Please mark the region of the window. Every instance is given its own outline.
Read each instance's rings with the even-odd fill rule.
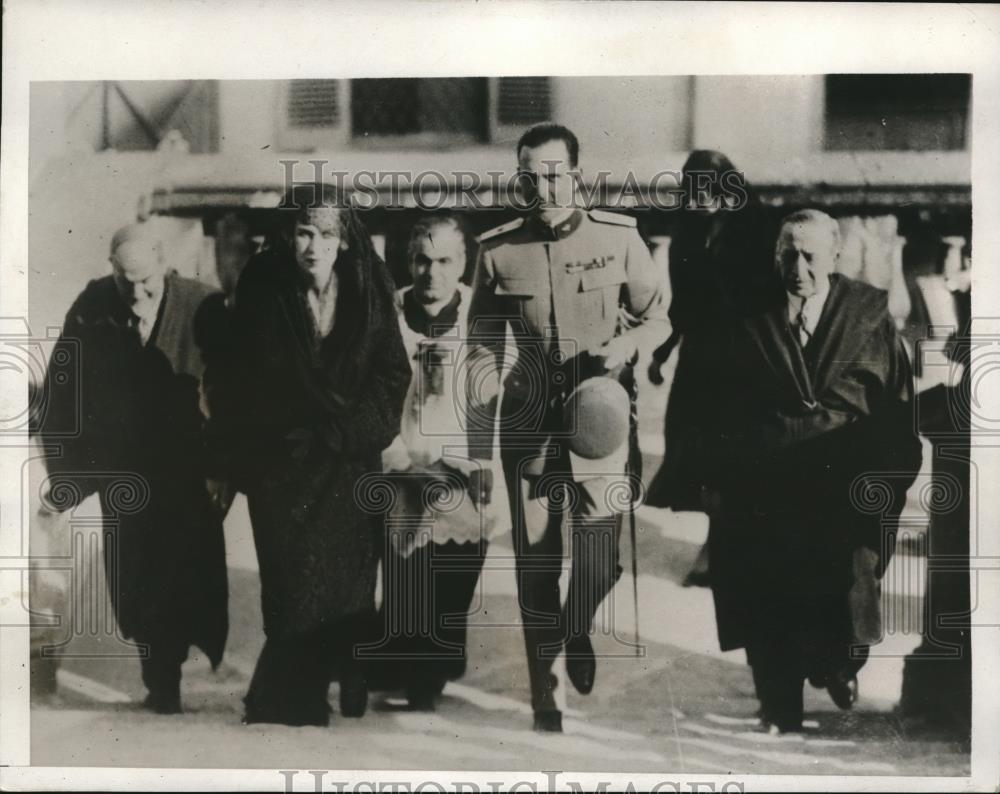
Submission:
[[[289,151],[313,152],[342,146],[346,138],[345,109],[349,101],[350,81],[327,79],[282,80],[280,92],[282,112],[279,116],[278,137],[280,148]]]
[[[526,128],[534,124],[552,120],[553,97],[551,79],[546,77],[503,77],[491,79],[491,121],[490,140],[494,143],[510,146],[516,141]]]
[[[282,81],[278,136],[282,150],[312,152],[349,146],[383,148],[441,148],[489,143],[506,145],[532,124],[552,119],[554,100],[551,80],[546,77],[514,77],[492,78],[463,77],[459,78],[369,78],[346,80],[316,79]]]
[[[86,119],[84,136],[99,150],[138,151],[177,146],[191,153],[210,153],[219,151],[219,103],[217,82],[210,80],[105,81],[77,84],[82,93],[70,118]]]
[[[408,145],[449,145],[487,141],[488,135],[489,86],[487,78],[377,78],[351,80],[351,134],[355,142],[372,141],[399,142]]]
[[[528,126],[550,120],[551,110],[550,83],[547,77],[509,77],[498,79],[497,123],[501,125],[520,126]]]
[[[967,130],[971,89],[971,76],[966,74],[850,74],[826,76],[825,125],[825,149],[830,150],[901,150],[905,151],[960,150],[967,147]]]
[[[340,117],[340,108],[338,98],[338,80],[318,80],[290,80],[287,103],[287,125],[293,128],[336,127]]]

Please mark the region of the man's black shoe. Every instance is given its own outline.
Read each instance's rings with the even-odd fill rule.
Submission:
[[[157,714],[166,715],[183,713],[179,692],[150,692],[145,699],[143,703],[143,707]]]
[[[412,711],[427,712],[433,712],[437,709],[435,703],[436,697],[436,693],[430,688],[423,686],[408,688],[406,693],[409,709]]]
[[[596,674],[596,661],[592,644],[587,634],[583,634],[572,637],[566,644],[565,649],[567,674],[575,689],[580,693],[586,695],[592,691]]]
[[[563,733],[561,711],[553,709],[554,710],[534,711],[534,730],[538,732],[544,732]]]

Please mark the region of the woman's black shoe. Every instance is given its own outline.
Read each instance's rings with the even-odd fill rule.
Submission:
[[[411,711],[428,712],[434,712],[436,709],[436,693],[430,689],[423,687],[412,687],[407,689],[406,696],[407,696],[408,706]]]
[[[175,692],[150,692],[145,699],[143,703],[143,707],[157,714],[166,715],[184,713],[181,704],[179,691]]]

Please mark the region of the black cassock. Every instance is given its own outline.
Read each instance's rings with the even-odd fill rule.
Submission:
[[[755,651],[782,649],[785,658],[797,660],[788,670],[819,683],[830,670],[857,669],[863,661],[848,656],[851,644],[866,645],[878,637],[878,583],[892,550],[892,530],[921,462],[921,445],[914,431],[912,378],[908,357],[887,310],[887,293],[836,274],[816,328],[805,348],[789,323],[785,302],[735,325],[727,364],[716,384],[728,400],[719,435],[705,441],[702,477],[721,494],[721,514],[710,530],[710,564],[721,648],[747,647],[751,666]]]
[[[59,364],[50,371],[46,392],[50,400],[41,431],[52,451],[47,460],[55,501],[62,508],[72,508],[92,493],[99,493],[105,525],[105,559],[111,598],[122,635],[152,646],[143,670],[148,687],[170,686],[191,644],[202,649],[215,667],[222,660],[228,629],[228,590],[222,521],[206,491],[202,418],[199,408],[198,383],[202,373],[202,356],[195,342],[195,323],[214,324],[204,316],[220,306],[211,299],[212,290],[196,281],[169,274],[156,323],[144,346],[110,275],[91,282],[72,305],[52,358]],[[79,424],[79,434],[69,438],[54,432]]]

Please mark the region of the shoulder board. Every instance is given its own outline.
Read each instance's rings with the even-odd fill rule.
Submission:
[[[637,226],[636,218],[630,216],[599,210],[589,210],[588,214],[592,221],[634,228]]]
[[[485,232],[477,238],[477,242],[481,243],[494,238],[507,232],[512,231],[522,226],[524,222],[524,218],[518,218],[514,220],[496,227]]]

